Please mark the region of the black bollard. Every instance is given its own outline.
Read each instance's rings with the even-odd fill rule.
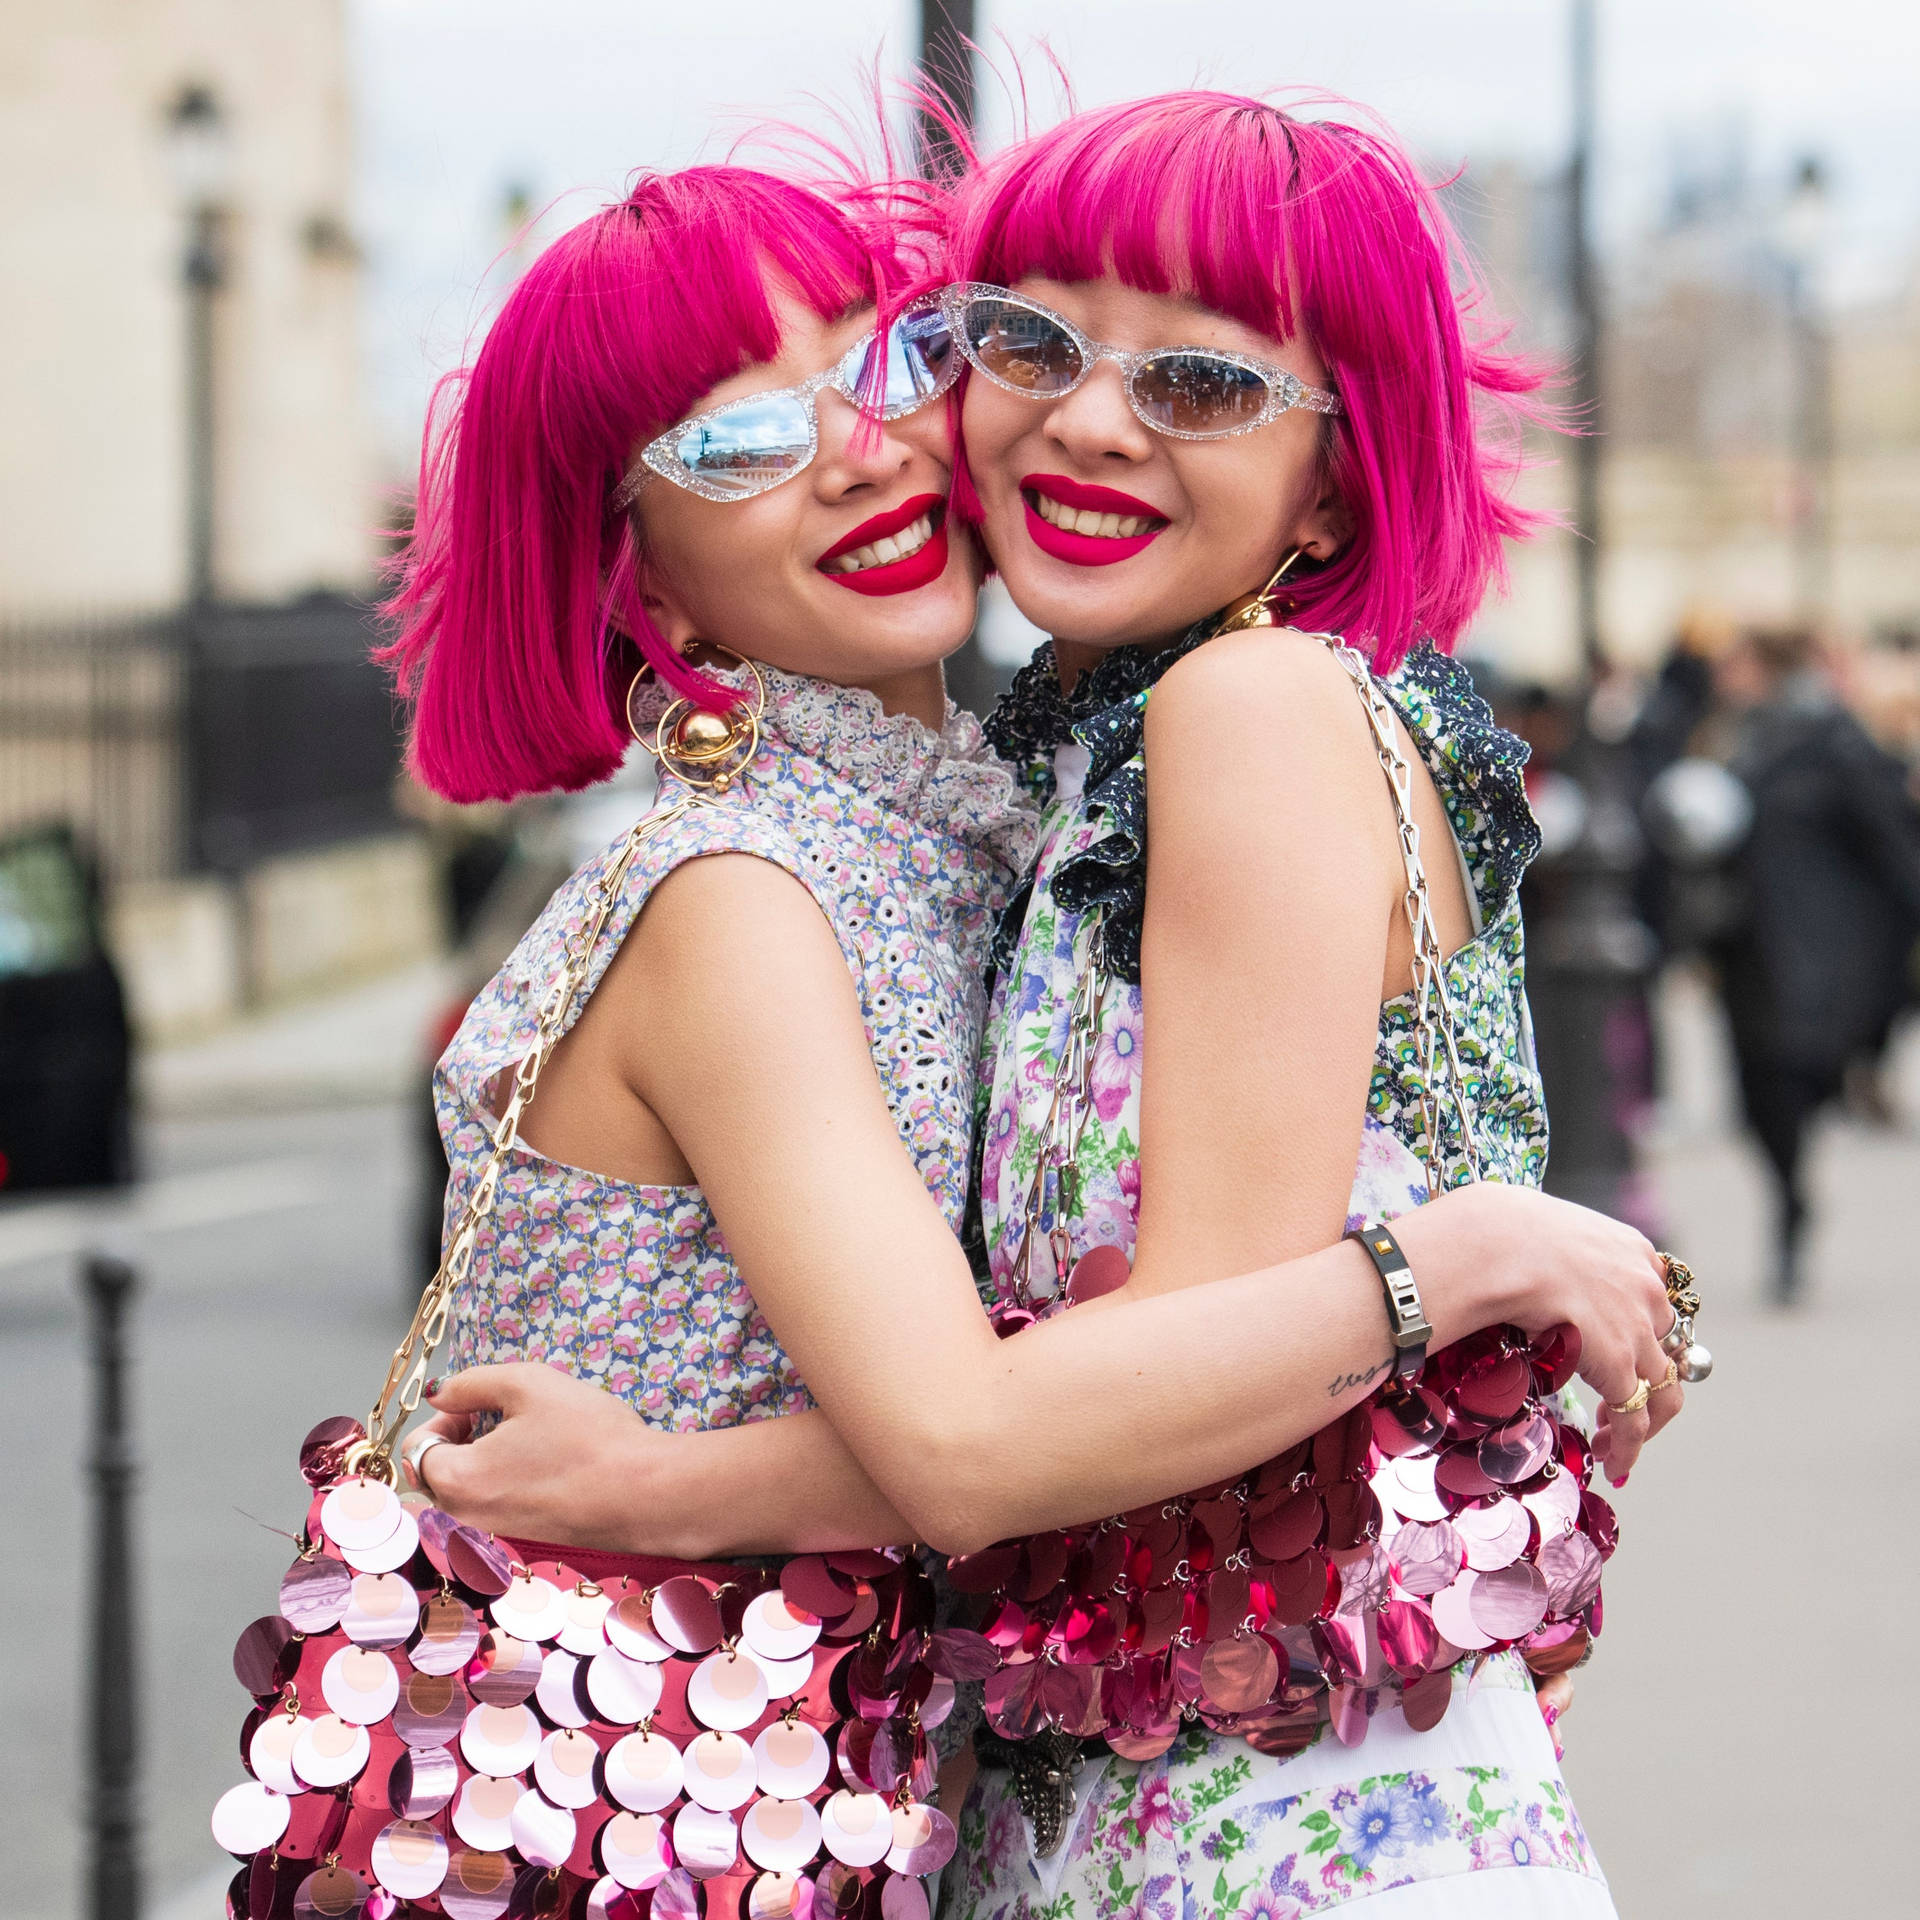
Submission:
[[[91,1654],[86,1682],[89,1699],[89,1920],[137,1920],[140,1908],[137,1784],[138,1732],[134,1597],[130,1511],[135,1468],[127,1421],[125,1322],[137,1278],[127,1261],[95,1252],[85,1257],[81,1279],[89,1310],[94,1384],[93,1454],[94,1524]]]

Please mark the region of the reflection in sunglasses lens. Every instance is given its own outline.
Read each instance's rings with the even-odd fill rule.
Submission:
[[[688,428],[674,445],[675,456],[692,473],[716,485],[746,495],[761,491],[798,471],[811,458],[812,440],[805,406],[790,396],[746,400]]]
[[[1267,399],[1267,383],[1260,374],[1207,353],[1175,352],[1156,355],[1133,375],[1132,394],[1153,425],[1176,432],[1206,435],[1224,433],[1257,420]]]
[[[980,297],[967,304],[964,321],[970,343],[981,366],[996,379],[1013,388],[1034,393],[1061,393],[1073,386],[1084,370],[1082,355],[1069,334],[1048,317],[1016,303]]]

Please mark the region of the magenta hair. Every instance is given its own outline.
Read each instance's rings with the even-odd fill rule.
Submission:
[[[621,710],[626,678],[644,661],[678,692],[721,709],[738,697],[692,670],[653,627],[640,603],[645,556],[612,497],[638,446],[669,426],[720,381],[779,352],[778,326],[765,283],[776,276],[825,319],[889,297],[899,240],[877,195],[850,193],[841,200],[745,167],[720,166],[641,176],[627,196],[554,241],[513,288],[472,363],[436,388],[422,457],[413,530],[385,608],[395,636],[380,653],[412,708],[411,767],[429,788],[461,802],[588,785],[613,773],[629,745]]]
[[[1329,475],[1355,519],[1354,538],[1334,561],[1288,584],[1298,623],[1343,634],[1389,671],[1421,637],[1450,648],[1476,612],[1490,583],[1504,579],[1503,539],[1527,535],[1546,519],[1511,503],[1524,421],[1555,422],[1537,396],[1546,369],[1503,348],[1501,333],[1484,323],[1478,288],[1445,212],[1403,148],[1386,132],[1329,119],[1303,119],[1261,100],[1212,92],[1179,92],[1080,113],[985,160],[957,189],[953,277],[1009,284],[1031,274],[1067,283],[1113,275],[1138,290],[1183,296],[1283,342],[1303,330],[1324,357],[1344,410],[1328,427]],[[956,470],[955,511],[978,510],[963,467]]]

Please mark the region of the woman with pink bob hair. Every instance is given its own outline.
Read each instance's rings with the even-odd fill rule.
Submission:
[[[1518,982],[1517,877],[1532,844],[1514,753],[1431,646],[1385,681],[1427,845],[1459,835],[1432,910],[1474,1075],[1475,1143],[1442,1151],[1493,1176],[1428,1198],[1406,988],[1416,965],[1396,829],[1355,687],[1320,641],[1274,631],[1212,635],[1295,552],[1301,603],[1390,668],[1420,636],[1452,641],[1520,520],[1495,497],[1470,405],[1525,378],[1463,337],[1437,211],[1408,164],[1377,137],[1203,94],[1078,117],[982,168],[959,206],[961,286],[929,301],[914,239],[872,194],[833,200],[732,168],[655,178],[544,254],[506,304],[428,461],[396,653],[416,702],[416,766],[456,798],[585,783],[617,764],[623,717],[661,748],[660,825],[617,879],[600,965],[541,1081],[455,1314],[459,1372],[437,1389],[430,1445],[503,1413],[485,1436],[428,1454],[420,1471],[449,1510],[512,1535],[696,1557],[922,1541],[952,1555],[1153,1505],[1290,1455],[1369,1398],[1418,1330],[1438,1348],[1486,1328],[1579,1328],[1579,1368],[1612,1403],[1658,1372],[1671,1312],[1657,1256],[1633,1230],[1537,1192],[1544,1140]],[[1468,1867],[1554,1862],[1474,1912],[1608,1911],[1519,1661],[1503,1655],[1433,1732],[1364,1716],[1292,1758],[1171,1722],[1154,1758],[1001,1753],[969,1809],[962,1911],[1312,1908],[1409,1876],[1450,1891]],[[982,1089],[981,1218],[1000,1339],[960,1246],[990,924],[1024,870],[1034,827],[1005,769],[940,695],[939,664],[972,622],[970,536],[946,515],[946,392],[964,356],[969,513],[1022,609],[1056,636],[995,720],[994,738],[1045,812],[1043,855],[1005,920]],[[583,925],[612,850],[570,881],[469,1014],[437,1078],[458,1209],[566,938]],[[1024,1787],[1081,1769],[1056,1850],[1029,1858]],[[1375,1257],[1344,1229],[1389,1218],[1419,1287],[1384,1313]],[[1620,1478],[1678,1392],[1604,1423],[1597,1455]],[[1429,1787],[1373,1791],[1417,1754]],[[1454,1793],[1477,1766],[1505,1797]],[[1139,1073],[1150,1001],[1156,1074]]]

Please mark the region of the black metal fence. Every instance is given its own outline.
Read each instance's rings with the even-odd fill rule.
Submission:
[[[150,621],[102,620],[0,628],[0,831],[54,821],[68,823],[97,853],[109,881],[163,879],[194,870],[237,871],[267,856],[373,832],[391,822],[402,735],[385,675],[367,657],[375,636],[368,609],[344,598],[320,597],[280,607],[229,607]]]

